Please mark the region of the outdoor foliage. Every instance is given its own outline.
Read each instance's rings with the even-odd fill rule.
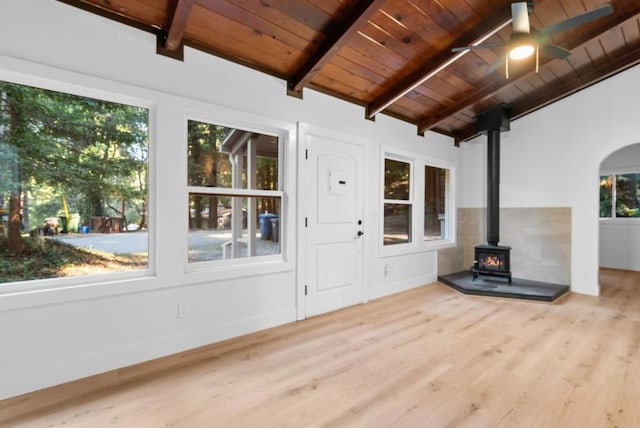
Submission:
[[[0,81],[0,192],[0,209],[7,211],[8,246],[10,253],[19,254],[25,249],[20,234],[42,225],[46,218],[65,216],[68,221],[69,212],[78,213],[81,224],[88,224],[90,217],[116,216],[124,218],[124,224],[135,222],[141,227],[146,227],[148,172],[148,113],[146,109]]]
[[[640,217],[640,173],[634,174],[622,174],[616,176],[616,217]]]
[[[632,174],[621,174],[605,176],[601,176],[600,185],[600,218],[612,217],[612,210],[615,206],[615,217],[640,217],[640,173],[634,173]]]
[[[424,229],[425,237],[430,239],[439,238],[444,238],[441,234],[441,217],[446,213],[446,189],[448,170],[427,165],[425,168],[425,184]]]
[[[228,155],[219,151],[225,132],[225,127],[200,122],[188,121],[188,185],[193,186],[218,187],[231,187],[231,167],[228,160]],[[215,229],[217,225],[217,207],[219,202],[218,197],[212,196],[192,198],[191,204],[190,229]]]
[[[193,121],[188,121],[187,147],[188,153],[188,186],[247,189],[247,163],[246,146],[243,150],[243,159],[238,182],[233,182],[233,168],[229,152],[223,150],[222,145],[226,137],[231,133],[238,130],[208,123]],[[217,229],[218,208],[230,208],[232,196],[200,195],[190,198],[190,217],[189,221],[190,229]],[[278,190],[278,158],[257,155],[256,160],[256,189],[267,190]],[[258,198],[257,202],[258,212],[275,212],[278,208],[273,198]]]
[[[25,240],[25,248],[20,256],[10,255],[7,239],[0,239],[0,283],[41,279],[56,277],[106,273],[116,271],[143,269],[147,266],[147,257],[139,255],[115,255],[86,250],[53,240],[38,238],[30,238]]]
[[[408,162],[399,161],[387,158],[385,161],[385,176],[384,199],[401,200],[409,200],[410,191],[409,187],[411,167]]]

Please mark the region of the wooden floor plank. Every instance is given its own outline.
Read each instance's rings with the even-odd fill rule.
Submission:
[[[358,306],[234,339],[173,356],[0,402],[0,426],[25,427],[162,427],[360,427],[447,427],[495,427],[640,426],[640,408],[637,404],[640,387],[640,272],[601,270],[602,294],[599,298],[572,294],[554,304],[463,295],[443,285],[433,284]]]

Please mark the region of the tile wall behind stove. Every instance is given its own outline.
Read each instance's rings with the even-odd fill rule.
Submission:
[[[512,246],[511,269],[514,277],[563,284],[570,284],[571,260],[571,208],[559,207],[534,207],[530,208],[500,208],[500,245]],[[469,270],[473,262],[475,245],[486,243],[486,210],[482,208],[458,208],[457,213],[457,247],[438,251],[438,275],[444,275],[463,270]]]

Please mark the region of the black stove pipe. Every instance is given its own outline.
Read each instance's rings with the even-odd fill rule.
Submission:
[[[500,187],[500,129],[490,129],[487,132],[487,213],[487,243],[493,246],[497,246],[499,241],[500,221],[500,195],[499,191]]]
[[[500,134],[510,129],[509,107],[505,104],[501,104],[490,110],[483,113],[476,117],[476,129],[487,136],[487,235],[487,244],[493,246],[498,246],[499,240],[500,218],[500,197],[499,193],[500,185]]]

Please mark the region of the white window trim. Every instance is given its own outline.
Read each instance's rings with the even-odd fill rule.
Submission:
[[[167,156],[173,156],[186,166],[186,152],[179,155],[179,149],[172,151],[158,142],[169,139],[180,141],[176,134],[168,133],[161,119],[167,116],[179,115],[186,132],[186,118],[202,120],[250,130],[252,124],[263,124],[263,130],[272,130],[272,134],[282,135],[285,150],[282,154],[284,165],[283,178],[280,182],[285,192],[284,205],[290,225],[295,225],[297,184],[295,174],[297,167],[296,124],[250,112],[242,111],[187,97],[167,93],[54,67],[0,55],[0,79],[10,82],[148,108],[149,112],[149,225],[149,269],[145,271],[125,272],[83,277],[56,278],[0,284],[0,311],[22,309],[98,298],[102,298],[202,284],[221,283],[225,280],[293,272],[296,260],[294,236],[282,228],[283,258],[274,263],[267,261],[246,266],[218,267],[212,277],[211,270],[185,275],[180,262],[159,267],[159,260],[167,261],[166,251],[158,250],[158,205],[161,181],[160,170]],[[182,213],[188,208],[188,195],[185,182],[182,193],[183,200],[175,202]],[[178,215],[173,218],[174,224],[186,231],[188,218]],[[186,260],[186,241],[177,243],[178,253],[183,254]]]
[[[433,249],[456,247],[456,239],[457,221],[455,199],[456,201],[455,188],[456,190],[455,179],[456,174],[454,164],[450,162],[446,162],[422,157],[422,168],[423,176],[425,167],[429,166],[448,170],[449,177],[446,189],[445,212],[447,215],[447,220],[446,239],[429,241],[425,241],[423,236],[423,243],[426,248]],[[424,188],[423,190],[421,194],[424,194]],[[424,229],[424,224],[421,225]],[[424,184],[424,179],[422,183]]]
[[[291,210],[288,209],[285,179],[291,175],[286,170],[290,167],[286,163],[289,157],[286,153],[290,146],[290,127],[283,127],[261,126],[253,122],[234,120],[226,117],[198,112],[189,112],[185,118],[184,137],[183,142],[187,141],[188,121],[195,121],[273,136],[278,138],[278,190],[270,190],[191,186],[185,186],[185,213],[188,208],[190,194],[205,194],[250,197],[280,197],[281,220],[280,227],[280,253],[275,255],[269,255],[194,262],[188,262],[188,226],[186,226],[183,264],[185,273],[210,272],[214,271],[218,273],[227,272],[231,274],[240,270],[246,271],[254,266],[259,267],[271,266],[276,269],[286,263],[288,258],[288,245],[287,234],[288,226],[294,223],[293,219],[289,219]],[[186,175],[183,180],[186,182]]]
[[[379,192],[381,201],[380,207],[379,242],[379,246],[381,250],[381,256],[401,254],[405,253],[415,247],[415,243],[417,238],[414,232],[415,230],[416,211],[415,202],[415,160],[410,157],[404,156],[395,151],[383,151],[381,158],[380,167],[381,175]],[[411,205],[411,223],[409,233],[409,242],[390,245],[384,245],[384,208],[386,204]],[[409,200],[384,199],[385,179],[385,161],[388,159],[403,162],[409,164],[410,169],[409,180]]]
[[[378,195],[379,199],[379,243],[378,247],[379,257],[383,258],[437,250],[456,246],[456,231],[455,182],[456,172],[454,163],[424,155],[410,153],[390,147],[381,147],[379,164],[380,176]],[[428,241],[424,239],[424,197],[419,195],[424,195],[424,172],[425,166],[430,166],[449,170],[448,191],[448,198],[446,205],[448,217],[447,230],[447,239]],[[384,203],[412,204],[411,242],[384,246]],[[397,200],[389,200],[384,198],[385,175],[385,159],[390,159],[410,163],[411,167],[410,178],[410,194],[409,201]]]
[[[0,68],[0,80],[11,83],[39,88],[76,96],[96,99],[103,101],[148,109],[148,156],[147,160],[148,176],[147,212],[148,224],[148,265],[146,269],[99,274],[51,278],[12,282],[0,284],[0,297],[44,291],[75,290],[83,288],[103,285],[107,283],[120,284],[127,283],[131,280],[141,280],[145,283],[156,275],[157,263],[156,233],[157,175],[157,143],[156,128],[157,104],[149,98],[131,96],[118,85],[118,90],[111,91],[97,88],[103,86],[103,82],[88,78],[76,80],[69,78],[62,80],[54,80],[33,74],[14,72]],[[83,81],[82,85],[69,83],[69,81]],[[88,86],[87,81],[94,82],[93,86]],[[68,73],[62,70],[63,76]]]
[[[616,217],[616,199],[617,195],[616,182],[616,175],[633,174],[640,174],[640,167],[628,167],[622,168],[600,170],[599,179],[603,176],[613,176],[612,185],[612,217],[599,217],[599,222],[605,223],[623,225],[635,225],[640,224],[640,217]]]

